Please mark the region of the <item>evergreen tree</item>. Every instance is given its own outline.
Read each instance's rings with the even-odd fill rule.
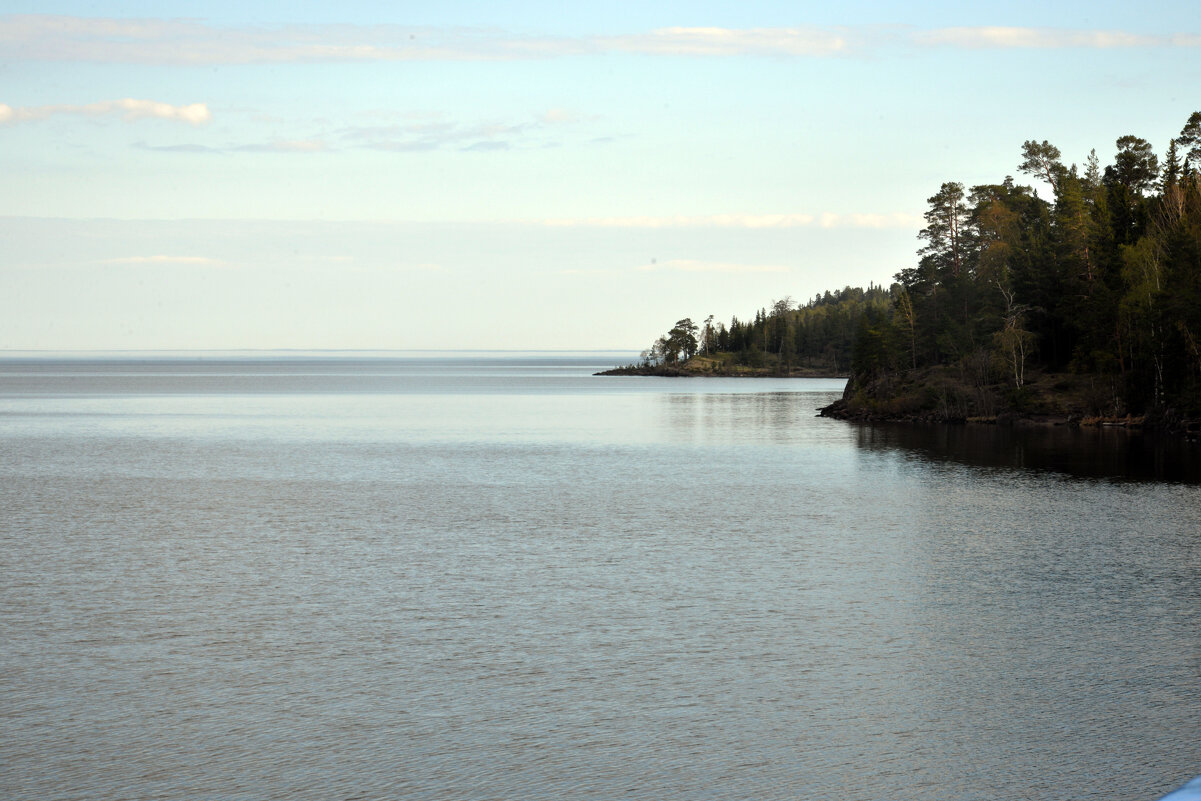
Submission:
[[[1191,114],[1176,141],[1179,147],[1185,148],[1184,162],[1185,168],[1182,172],[1186,175],[1193,175],[1201,170],[1201,112],[1195,112]]]
[[[1061,151],[1045,140],[1041,144],[1029,139],[1023,145],[1022,149],[1023,161],[1019,167],[1021,172],[1039,177],[1046,181],[1058,196],[1059,185],[1066,171],[1061,162]]]

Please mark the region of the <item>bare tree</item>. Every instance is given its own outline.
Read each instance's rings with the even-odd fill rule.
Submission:
[[[997,282],[997,286],[1005,301],[1004,324],[1002,330],[997,332],[994,336],[1012,372],[1016,387],[1020,388],[1024,385],[1026,360],[1035,340],[1034,335],[1023,328],[1025,315],[1029,310],[1029,306],[1015,303],[1015,291]]]

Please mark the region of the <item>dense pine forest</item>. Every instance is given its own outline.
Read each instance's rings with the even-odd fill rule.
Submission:
[[[948,181],[929,199],[916,266],[900,271],[890,288],[847,289],[825,294],[795,309],[788,298],[728,326],[682,320],[643,355],[643,367],[699,363],[707,371],[737,372],[740,366],[792,375],[797,367],[851,373],[842,414],[864,417],[960,419],[1015,414],[1180,417],[1201,416],[1201,112],[1196,112],[1160,155],[1148,141],[1133,135],[1118,138],[1112,164],[1102,165],[1094,149],[1081,164],[1067,162],[1052,142],[1025,141],[1016,170],[1050,187],[1050,200],[1008,176],[998,183],[968,187]]]

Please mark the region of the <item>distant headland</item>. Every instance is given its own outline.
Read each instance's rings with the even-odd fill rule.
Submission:
[[[849,377],[858,320],[869,307],[885,308],[890,302],[889,291],[870,285],[867,290],[853,287],[825,293],[798,307],[788,298],[773,302],[771,308],[760,309],[751,320],[741,321],[735,316],[728,326],[709,317],[698,325],[690,318],[681,319],[642,353],[638,362],[598,373],[602,375],[783,377]]]
[[[793,364],[782,367],[778,365],[754,367],[737,361],[737,354],[727,353],[715,353],[711,355],[696,355],[683,362],[672,364],[630,364],[599,372],[594,375],[615,376],[705,377],[768,378],[848,378],[849,374],[845,371],[840,373],[826,367],[815,367]]]

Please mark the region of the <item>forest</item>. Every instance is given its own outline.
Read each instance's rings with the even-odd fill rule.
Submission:
[[[1016,171],[1050,187],[1050,199],[1007,175],[998,183],[966,187],[958,182],[945,182],[929,200],[915,265],[896,274],[890,287],[844,288],[795,307],[788,298],[758,312],[752,320],[719,324],[681,320],[643,354],[643,366],[655,367],[706,357],[710,370],[732,372],[741,364],[788,375],[796,365],[850,375],[843,416],[894,418],[922,416],[957,419],[1037,412],[1101,416],[1195,417],[1201,414],[1201,112],[1194,112],[1160,155],[1146,139],[1131,135],[1118,137],[1113,162],[1103,167],[1094,149],[1081,164],[1066,163],[1058,147],[1047,141],[1027,140],[1021,147]]]
[[[872,285],[865,289],[852,287],[826,292],[797,307],[789,296],[757,311],[752,319],[741,321],[735,316],[728,326],[710,317],[698,324],[687,318],[681,320],[643,352],[638,367],[647,372],[670,372],[679,366],[700,373],[785,375],[817,373],[848,376],[860,320],[870,308],[878,314],[885,313],[892,302],[890,290]]]

